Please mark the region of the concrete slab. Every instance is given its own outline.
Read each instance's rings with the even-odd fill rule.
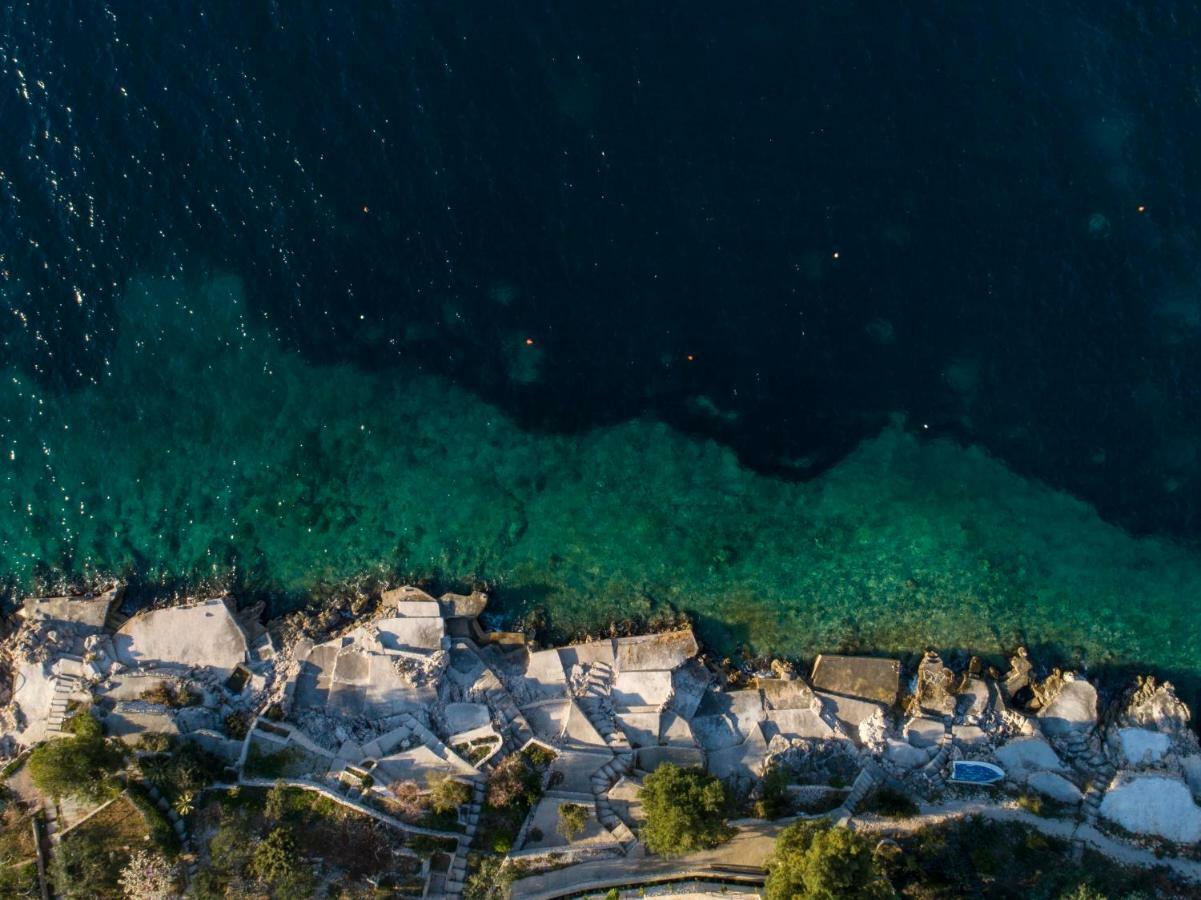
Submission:
[[[575,745],[582,749],[590,747],[608,749],[603,738],[584,712],[574,700],[569,703],[569,712],[562,738],[571,745]]]
[[[21,614],[27,621],[56,621],[73,623],[97,630],[103,628],[109,609],[119,599],[121,588],[115,588],[96,595],[31,598],[24,599]]]
[[[652,772],[660,765],[664,763],[671,763],[680,767],[705,767],[705,754],[700,748],[673,747],[652,747],[642,748],[635,751],[637,768],[647,772]]]
[[[899,689],[900,661],[885,658],[844,656],[823,654],[818,656],[814,664],[811,681],[814,687],[820,691],[869,700],[888,706],[895,704]]]
[[[908,719],[902,727],[902,732],[911,744],[918,747],[929,747],[936,746],[946,732],[945,724],[941,721],[922,717]]]
[[[394,651],[425,654],[441,649],[445,628],[442,618],[410,618],[398,616],[393,618],[381,619],[374,623],[375,634],[383,648]]]
[[[1170,739],[1167,734],[1143,728],[1126,727],[1118,730],[1118,741],[1121,754],[1126,765],[1133,766],[1153,764],[1159,762],[1170,749]]]
[[[135,743],[142,734],[147,733],[178,735],[180,730],[170,712],[167,708],[151,704],[120,704],[104,718],[106,734],[119,739],[128,744]]]
[[[436,603],[435,598],[419,588],[408,585],[386,591],[381,594],[381,606],[385,609],[393,608],[404,602],[423,602]]]
[[[645,817],[642,807],[642,802],[639,795],[643,785],[641,779],[633,776],[623,776],[613,786],[607,794],[607,798],[618,816],[630,829],[635,829],[643,824]]]
[[[812,709],[818,707],[817,699],[808,685],[800,679],[778,679],[762,678],[757,680],[757,684],[763,695],[764,703],[767,708],[775,710]]]
[[[343,685],[357,685],[364,686],[371,681],[371,660],[367,654],[356,648],[351,647],[341,650],[336,658],[332,676],[332,683]]]
[[[745,782],[762,775],[763,764],[767,750],[767,742],[762,730],[756,725],[747,739],[739,745],[707,753],[707,771],[724,781],[739,780]]]
[[[646,706],[658,707],[666,703],[671,695],[672,685],[671,673],[667,671],[641,671],[627,672],[623,671],[616,677],[611,693],[611,699],[615,708]]]
[[[444,759],[423,744],[414,748],[387,756],[379,759],[373,775],[377,783],[387,785],[399,781],[413,780],[423,787],[429,783],[430,778],[441,776],[457,776],[466,777],[478,774],[473,767],[454,757]]]
[[[570,701],[566,699],[543,700],[525,706],[520,709],[536,736],[550,744],[558,744],[567,724],[570,711]]]
[[[1046,771],[1032,773],[1027,780],[1027,786],[1034,791],[1060,803],[1072,805],[1079,803],[1083,798],[1082,793],[1078,787],[1058,773]]]
[[[659,712],[640,712],[616,711],[615,718],[619,727],[625,735],[631,746],[635,747],[658,746],[661,715]]]
[[[726,715],[716,714],[714,715],[697,715],[691,721],[691,727],[696,743],[701,747],[710,751],[717,751],[738,745],[746,738]]]
[[[988,743],[988,736],[980,727],[973,725],[954,725],[952,729],[952,734],[954,741],[958,744],[966,746],[979,746]]]
[[[622,673],[641,671],[672,670],[699,653],[699,647],[690,628],[671,632],[616,639],[616,669]]]
[[[930,761],[932,750],[918,747],[906,741],[887,739],[884,757],[892,764],[903,770],[912,770],[924,766]]]
[[[580,794],[591,796],[593,791],[592,776],[614,759],[611,752],[588,751],[564,748],[551,764],[550,789],[567,793]]]
[[[558,650],[545,650],[529,654],[527,665],[524,675],[525,685],[532,699],[546,699],[567,697],[567,677]]]
[[[806,739],[833,740],[838,736],[832,727],[823,720],[819,714],[809,709],[794,708],[769,710],[763,726],[765,736],[769,739],[777,734],[787,739]]]
[[[245,663],[247,656],[247,646],[244,634],[222,600],[214,599],[193,605],[172,607],[140,613],[124,623],[114,637],[114,646],[120,661],[129,666],[152,666],[169,665],[210,668],[227,677],[238,664]]]
[[[860,725],[885,708],[882,704],[860,699],[826,693],[820,691],[816,693],[822,703],[824,710],[836,718],[853,733],[857,733]]]
[[[558,651],[564,670],[570,672],[574,665],[586,665],[603,664],[613,668],[616,658],[614,643],[612,639],[605,639],[562,648]]]
[[[1159,836],[1178,843],[1194,843],[1201,840],[1201,810],[1193,800],[1188,787],[1183,780],[1164,775],[1138,775],[1124,779],[1106,793],[1099,810],[1101,816],[1129,831],[1138,834]]]
[[[486,704],[472,703],[447,703],[443,714],[450,734],[458,734],[490,725],[491,721],[490,713]]]
[[[971,677],[956,699],[956,714],[974,720],[978,720],[986,716],[992,708],[994,700],[989,686],[984,680],[977,677]]]
[[[397,603],[394,608],[395,616],[402,618],[441,618],[441,613],[439,603],[433,600],[418,600]]]
[[[706,695],[708,687],[712,679],[710,673],[697,660],[691,660],[672,672],[673,693],[670,707],[686,719],[690,719],[696,714],[698,707]]]
[[[688,747],[694,747],[696,744],[690,723],[680,715],[668,709],[661,714],[660,721],[659,744],[666,745]]]
[[[546,850],[564,847],[580,848],[592,845],[613,843],[614,837],[596,819],[595,804],[552,796],[544,796],[532,812],[532,817],[523,850]],[[560,808],[567,804],[573,804],[585,807],[588,817],[584,830],[569,842],[558,831]]]

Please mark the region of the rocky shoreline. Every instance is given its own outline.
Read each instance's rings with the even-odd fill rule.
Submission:
[[[404,832],[439,834],[455,848],[423,861],[419,877],[426,897],[461,894],[475,853],[498,854],[528,875],[606,858],[636,876],[647,854],[639,838],[641,781],[660,765],[699,766],[720,779],[750,822],[779,817],[821,816],[846,824],[897,795],[920,807],[973,804],[999,809],[1021,804],[1124,844],[1182,860],[1201,860],[1201,747],[1188,710],[1170,683],[1141,676],[1107,702],[1084,673],[1041,669],[1023,649],[1013,655],[1004,673],[973,658],[954,668],[929,651],[914,665],[882,657],[821,655],[806,674],[782,659],[754,668],[708,657],[688,625],[673,619],[658,632],[609,636],[544,649],[521,632],[484,631],[479,622],[489,600],[483,593],[434,595],[403,586],[314,620],[298,612],[264,624],[261,607],[240,611],[222,596],[123,616],[119,586],[85,596],[28,599],[1,645],[0,755],[7,762],[42,742],[69,737],[68,717],[86,711],[100,721],[107,736],[138,748],[153,738],[195,745],[221,763],[226,785],[257,784],[273,760],[295,784],[336,797]],[[532,753],[540,760],[542,787],[528,808],[506,823],[484,799],[496,771]],[[427,813],[398,815],[399,800],[449,778],[466,789],[453,823],[431,828]],[[578,832],[567,838],[555,828],[564,807],[587,810]],[[189,845],[195,865],[204,868],[206,849],[203,839]],[[182,837],[189,825],[176,815]]]

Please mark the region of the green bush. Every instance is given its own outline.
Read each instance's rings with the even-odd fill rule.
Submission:
[[[172,803],[186,793],[196,794],[219,779],[223,774],[224,765],[220,759],[191,742],[183,742],[170,755],[142,758],[138,764],[145,780],[163,792]]]
[[[805,822],[786,828],[777,839],[775,851],[768,865],[769,874],[764,889],[764,900],[880,900],[895,897],[895,892],[875,861],[871,846],[865,839],[844,828],[836,828]]]
[[[883,787],[876,792],[869,807],[871,811],[888,818],[909,818],[918,814],[920,810],[917,804],[909,796],[893,788]]]
[[[430,785],[430,797],[431,805],[435,812],[442,813],[449,813],[456,810],[468,802],[471,797],[471,789],[468,785],[444,776],[431,778]]]
[[[569,842],[585,830],[588,820],[588,807],[573,803],[565,803],[560,805],[558,812],[557,832]]]
[[[129,798],[142,814],[149,829],[152,842],[168,856],[174,857],[180,850],[180,840],[165,813],[154,803],[141,785],[131,784],[127,791]]]
[[[118,746],[105,741],[100,723],[85,712],[74,717],[67,725],[73,737],[43,743],[34,749],[29,758],[30,775],[40,791],[56,799],[66,796],[77,797],[94,803],[116,795],[117,787],[113,774],[123,766],[124,754]]]
[[[463,892],[464,900],[508,900],[517,872],[515,865],[507,865],[505,860],[494,857],[475,857],[472,861],[476,867],[466,880]]]
[[[523,803],[531,806],[539,798],[541,791],[541,776],[535,766],[524,753],[516,753],[507,757],[494,769],[489,777],[487,788],[487,801],[490,806],[500,809]]]
[[[782,817],[792,812],[793,805],[788,789],[791,779],[787,771],[778,766],[772,766],[764,776],[761,785],[761,797],[753,803],[752,812],[756,818],[773,819]]]
[[[730,803],[724,786],[718,779],[695,767],[682,768],[666,762],[647,777],[639,794],[646,819],[641,835],[648,849],[659,855],[672,855],[716,846],[730,838],[733,833],[726,822]]]

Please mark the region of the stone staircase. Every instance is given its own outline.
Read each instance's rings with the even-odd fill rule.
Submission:
[[[636,837],[629,827],[617,814],[607,796],[614,783],[633,769],[633,751],[618,754],[602,768],[592,775],[591,782],[597,816],[600,823],[611,832],[621,845],[623,852],[627,852],[636,841]]]
[[[509,693],[497,679],[496,684],[487,688],[483,695],[485,701],[498,717],[498,732],[502,735],[503,750],[505,754],[519,750],[535,736],[525,718],[517,707]],[[490,768],[494,767],[503,754],[495,754]]]
[[[462,894],[467,876],[467,856],[476,834],[480,821],[481,811],[485,797],[485,787],[483,781],[476,781],[473,785],[471,800],[465,809],[464,817],[466,822],[465,833],[459,840],[441,888],[441,895],[447,897],[456,897]]]
[[[613,715],[610,698],[614,674],[612,668],[604,662],[596,662],[589,667],[583,692],[576,697],[577,704],[608,746],[618,754],[631,753],[631,748],[627,738],[618,725]]]
[[[924,778],[931,793],[939,793],[944,789],[946,782],[945,769],[950,760],[951,751],[953,747],[953,737],[949,728],[939,739],[939,746],[936,755],[924,766],[920,770],[918,774]]]
[[[46,731],[47,736],[62,736],[67,734],[64,727],[68,712],[70,698],[75,693],[86,689],[80,676],[61,672],[55,676],[54,689],[47,718]]]
[[[833,811],[830,816],[833,821],[838,822],[849,819],[853,816],[862,802],[877,785],[882,780],[883,774],[874,763],[867,762],[856,777],[847,796],[840,807]]]

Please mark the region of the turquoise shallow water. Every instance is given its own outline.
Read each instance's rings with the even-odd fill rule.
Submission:
[[[119,302],[118,338],[98,385],[60,396],[45,393],[15,370],[4,371],[0,394],[1,471],[0,566],[21,590],[71,577],[132,572],[151,583],[216,582],[294,594],[367,576],[489,580],[506,611],[539,605],[559,630],[591,627],[672,605],[695,615],[706,638],[724,649],[801,655],[845,645],[905,651],[927,644],[993,651],[1021,642],[1050,645],[1092,663],[1136,662],[1195,676],[1199,626],[1191,608],[1201,592],[1201,557],[1162,539],[1136,539],[1100,519],[1088,505],[1014,474],[982,451],[887,429],[809,484],[786,483],[745,470],[730,451],[650,421],[637,421],[568,438],[523,432],[496,409],[432,376],[375,375],[352,366],[315,366],[277,344],[264,320],[248,314],[239,280],[228,277],[193,283],[145,277],[130,285]]]

